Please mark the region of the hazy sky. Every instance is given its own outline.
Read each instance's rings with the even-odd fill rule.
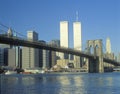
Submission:
[[[120,4],[120,0],[0,0],[0,23],[2,23],[25,35],[26,35],[27,31],[30,30],[34,30],[39,33],[39,39],[42,40],[49,41],[53,39],[59,39],[60,33],[59,27],[60,21],[68,21],[69,23],[69,34],[70,36],[69,41],[70,47],[73,47],[73,26],[72,28],[73,23],[76,19],[76,11],[78,11],[79,15],[79,19],[78,19],[82,24],[82,34],[83,46],[85,49],[85,45],[87,40],[96,39],[103,39],[104,46],[105,46],[106,38],[110,36],[112,47],[112,51],[115,52],[120,52]]]

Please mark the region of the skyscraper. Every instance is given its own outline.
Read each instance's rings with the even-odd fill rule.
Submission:
[[[20,49],[16,49],[17,47],[16,48],[8,49],[8,66],[13,67],[20,67],[20,62],[21,64],[20,60],[20,58],[21,52],[20,54]]]
[[[49,60],[49,51],[44,49],[39,49],[39,67],[44,68],[42,69],[49,68],[50,67]],[[40,43],[46,44],[47,43],[43,40],[39,40]]]
[[[38,49],[27,47],[23,47],[22,52],[22,68],[30,68],[39,67],[39,53]],[[28,40],[33,41],[37,41],[38,39],[38,34],[34,31],[28,31],[27,36]]]
[[[60,40],[53,40],[50,42],[53,46],[54,45],[58,47],[60,47]],[[59,54],[59,52],[56,52],[56,59],[60,59]]]
[[[2,48],[0,48],[0,66],[3,66],[4,64],[4,49]]]
[[[110,38],[107,38],[106,41],[106,53],[109,53],[110,55],[111,51],[111,45]]]
[[[11,45],[4,44],[0,44],[0,65],[4,66],[2,65],[8,66],[8,49],[12,48],[11,47]]]
[[[82,49],[82,42],[81,29],[81,24],[82,23],[78,22],[78,15],[77,13],[76,22],[73,23],[73,39],[74,45],[74,49],[77,50],[81,51]],[[74,58],[75,64],[74,64],[76,68],[80,68],[82,62],[81,61],[80,57],[78,56],[74,56]]]
[[[60,46],[62,47],[66,47],[67,49],[69,45],[68,42],[69,38],[68,40],[68,22],[66,21],[61,21],[60,24]],[[60,52],[60,57],[61,59],[65,59],[68,58],[68,55],[61,53]]]
[[[59,59],[59,52],[53,51],[49,51],[49,55],[50,67],[53,67],[56,63],[57,59]],[[51,40],[49,43],[49,45],[56,46],[56,47],[60,47],[60,40]]]
[[[111,45],[110,38],[107,38],[106,41],[106,57],[112,59],[116,58],[115,57],[113,52],[112,54],[111,48]]]
[[[8,49],[8,66],[13,67],[17,66],[16,63],[16,50],[14,49]]]
[[[81,23],[79,22],[74,22],[73,25],[73,29],[74,41],[73,39],[74,43],[74,49],[76,50],[80,50],[81,52],[82,48],[82,43],[81,30]]]

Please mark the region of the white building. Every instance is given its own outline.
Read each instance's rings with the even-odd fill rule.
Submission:
[[[106,53],[109,53],[110,55],[111,51],[111,45],[110,38],[107,38],[106,41]]]
[[[16,63],[16,50],[14,49],[8,49],[8,66],[12,67],[16,67],[17,66]]]
[[[79,22],[74,22],[73,25],[73,29],[74,41],[73,39],[74,43],[74,49],[76,50],[80,50],[81,52],[82,48],[82,43],[81,30],[81,23]]]
[[[82,49],[82,42],[81,29],[81,23],[77,21],[73,23],[73,39],[74,45],[74,49],[77,50],[81,51]],[[75,60],[74,64],[75,62],[74,66],[77,68],[80,68],[80,62],[81,64],[80,60],[81,62],[80,57],[76,56],[74,56],[74,62]]]
[[[25,68],[34,68],[39,66],[39,50],[34,48],[27,47],[23,47],[22,52],[22,66],[23,70]],[[28,40],[33,41],[37,41],[38,39],[38,34],[34,31],[28,31],[27,36]]]
[[[60,24],[60,46],[63,47],[68,48],[69,45],[68,42],[69,44],[68,39],[69,41],[68,34],[69,36],[68,31],[68,21],[61,21]],[[60,58],[63,59],[67,59],[68,57],[68,55],[61,53],[60,54]]]
[[[43,68],[42,66],[43,69],[48,68],[49,68],[49,54],[48,50],[42,50],[43,60]]]

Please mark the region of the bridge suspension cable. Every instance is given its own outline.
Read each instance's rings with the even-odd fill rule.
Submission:
[[[27,38],[27,36],[22,34],[22,33],[19,32],[12,29],[14,33],[15,31],[16,35],[22,36],[22,38]]]
[[[6,33],[8,32],[4,31],[6,30],[0,29],[0,32],[4,33],[2,32]]]
[[[103,52],[105,51],[106,53],[106,48],[104,44],[102,42]]]
[[[0,22],[0,26],[1,26],[8,30],[10,28],[11,28],[11,29],[15,35],[20,36],[21,38],[21,35],[23,39],[24,37],[26,40],[27,36],[25,35],[24,35],[21,33],[15,30],[14,29],[5,25]],[[3,31],[7,33],[7,31],[5,30],[0,29],[0,31]]]
[[[9,27],[1,23],[0,22],[0,26],[5,27],[3,28],[9,29]]]

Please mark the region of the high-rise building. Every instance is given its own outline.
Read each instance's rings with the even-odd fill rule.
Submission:
[[[106,41],[106,53],[109,53],[110,55],[111,51],[111,45],[110,38],[107,38]]]
[[[35,48],[25,47],[23,47],[22,50],[22,66],[23,70],[25,68],[32,68],[39,67],[39,50]],[[33,41],[38,41],[38,34],[34,31],[28,31],[27,36],[28,40]]]
[[[15,49],[15,58],[16,56],[15,63],[16,67],[17,67],[21,68],[22,66],[21,61],[22,63],[22,49],[21,48],[16,46],[14,49]]]
[[[74,43],[74,49],[77,50],[81,51],[82,49],[82,42],[81,29],[81,23],[79,22],[74,22],[73,25],[73,29],[74,41],[73,39]]]
[[[10,47],[10,45],[4,44],[0,44],[0,65],[3,66],[7,66],[8,64],[8,50]]]
[[[49,68],[50,67],[49,60],[49,51],[44,49],[39,49],[39,67],[44,68],[42,69]],[[38,41],[41,43],[45,44],[47,43],[43,40]]]
[[[3,66],[4,64],[4,49],[0,48],[0,66]]]
[[[59,52],[53,51],[49,51],[49,59],[50,67],[52,67],[56,64],[57,60],[58,58],[59,60]],[[60,47],[60,40],[53,40],[49,42],[49,45],[57,47]]]
[[[8,48],[4,48],[4,66],[8,66]]]
[[[8,66],[13,67],[17,67],[21,68],[21,49],[18,47],[14,47],[16,48],[8,49]]]
[[[8,49],[8,66],[12,67],[16,67],[17,66],[16,63],[16,50],[14,49]]]
[[[55,39],[57,40],[53,40],[49,43],[57,47],[60,47],[60,40],[59,40]],[[56,59],[60,59],[59,54],[59,52],[56,52]]]
[[[105,57],[111,59],[115,59],[115,57],[114,53],[112,53],[111,49],[111,45],[110,38],[107,38],[106,41],[106,50]]]
[[[69,36],[68,31],[68,21],[61,21],[60,24],[60,46],[63,47],[68,48],[69,45],[68,42],[69,44],[68,40],[69,42],[68,34]],[[66,54],[60,53],[60,58],[63,59],[68,59],[68,55]]]
[[[73,23],[73,39],[74,45],[74,49],[77,50],[81,51],[82,49],[82,42],[81,29],[81,23],[77,21]],[[80,57],[78,56],[74,56],[75,65],[73,65],[77,68],[80,68],[82,62],[81,61]]]

